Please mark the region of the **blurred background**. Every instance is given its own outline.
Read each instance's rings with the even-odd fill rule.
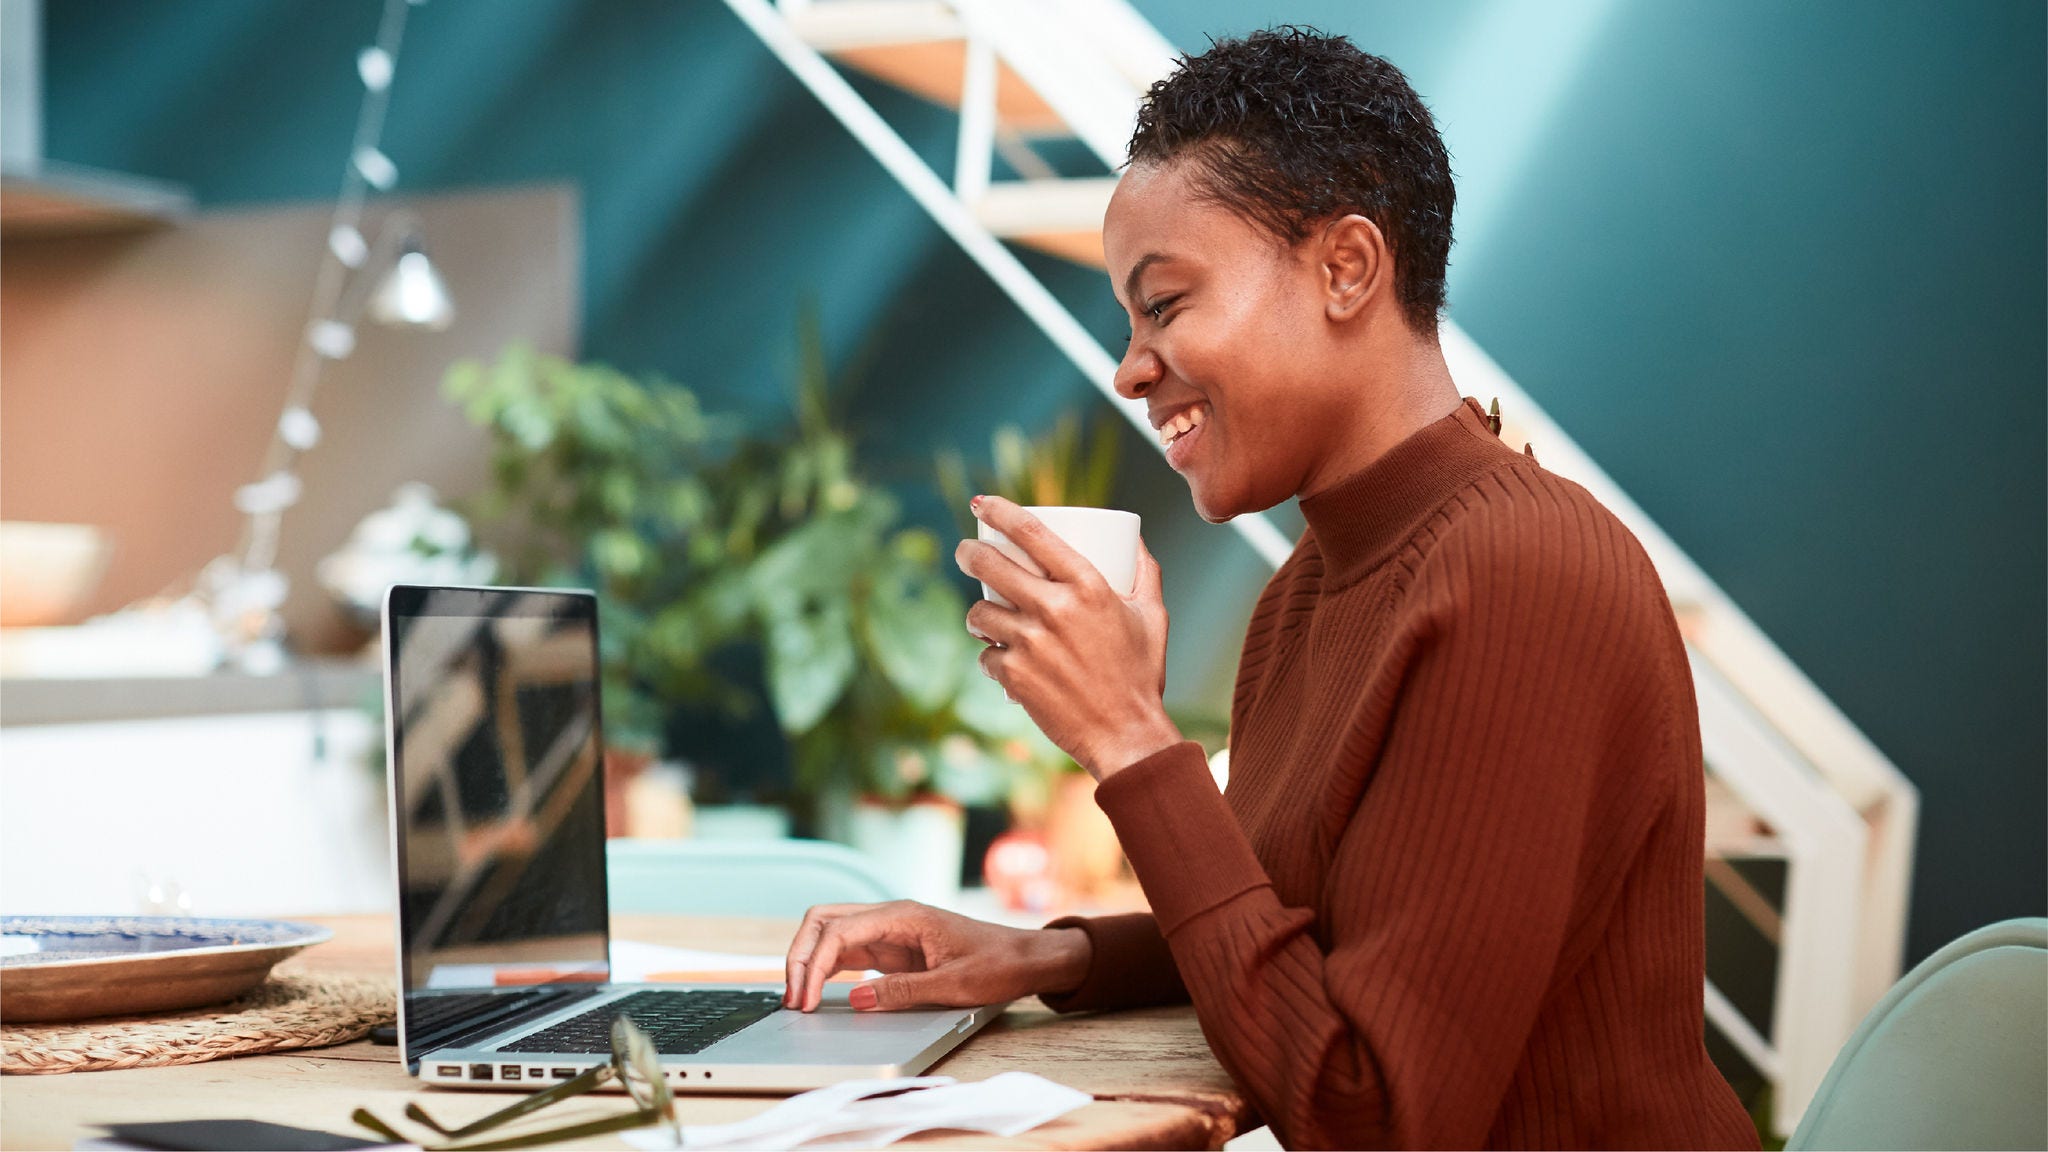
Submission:
[[[6,215],[0,266],[0,515],[6,522],[4,911],[344,912],[389,904],[370,603],[400,575],[592,584],[605,595],[615,832],[857,837],[859,812],[957,808],[947,900],[1013,862],[987,906],[1020,916],[1135,899],[1077,781],[1041,739],[975,690],[956,620],[976,591],[949,573],[967,491],[1133,508],[1163,565],[1174,628],[1167,696],[1190,732],[1221,749],[1238,642],[1268,565],[1240,534],[1200,522],[1156,450],[727,4],[709,0],[437,0],[408,8],[396,50],[365,60],[393,17],[378,0],[292,6],[261,0],[6,0]],[[1129,8],[1175,50],[1284,21],[1342,33],[1401,67],[1437,114],[1459,178],[1449,317],[1537,409],[1507,414],[1568,437],[1848,723],[1832,730],[1881,776],[1906,835],[1892,974],[1973,926],[2048,910],[2044,255],[2044,15],[2039,3],[1685,2],[1135,0]],[[1766,1042],[1787,1026],[1776,948],[1789,885],[1784,852],[1735,853],[1710,906],[1720,984]],[[956,173],[962,116],[845,38],[835,56],[854,93],[943,179]],[[1008,250],[1084,332],[1117,349],[1126,324],[1086,250],[1045,234]],[[1031,87],[1001,70],[993,178],[1107,177],[1098,153],[1013,111]],[[783,612],[760,588],[801,577],[806,606]],[[1735,839],[1789,834],[1749,806]],[[363,198],[339,241],[336,188]],[[316,331],[323,292],[349,332]],[[1688,629],[1711,648],[1717,598]]]

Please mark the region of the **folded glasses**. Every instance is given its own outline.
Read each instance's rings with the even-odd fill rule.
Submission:
[[[405,1115],[449,1141],[429,1148],[425,1152],[481,1152],[485,1150],[522,1148],[558,1141],[570,1140],[659,1123],[665,1125],[679,1147],[682,1133],[674,1102],[652,1042],[628,1018],[615,1017],[611,1031],[612,1060],[592,1067],[573,1078],[453,1130],[436,1121],[415,1102],[406,1106]],[[464,1143],[471,1137],[612,1082],[620,1082],[636,1106],[634,1112],[554,1129],[492,1140]],[[393,1143],[413,1143],[363,1107],[356,1109],[351,1119]]]

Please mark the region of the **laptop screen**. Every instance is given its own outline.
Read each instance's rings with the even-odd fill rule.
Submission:
[[[390,592],[386,637],[402,974],[405,992],[606,979],[608,942],[595,599],[589,593],[396,586]]]

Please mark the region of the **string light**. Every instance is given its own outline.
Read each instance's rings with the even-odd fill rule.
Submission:
[[[283,629],[279,615],[289,584],[274,567],[282,514],[301,499],[304,484],[295,468],[298,456],[319,444],[322,429],[311,408],[324,364],[349,358],[356,346],[355,318],[370,303],[373,318],[424,327],[445,328],[454,315],[444,287],[420,250],[413,219],[405,213],[385,219],[376,245],[366,240],[360,223],[368,191],[387,192],[399,182],[399,168],[379,146],[408,11],[425,0],[385,0],[375,43],[359,51],[355,63],[364,93],[337,203],[326,237],[326,255],[315,281],[312,306],[261,478],[236,489],[233,504],[248,518],[237,552],[212,561],[201,575],[199,588],[235,659],[249,672],[272,672],[284,664]],[[351,289],[377,268],[380,259],[391,263],[392,276],[373,293]],[[402,245],[386,243],[387,236],[402,238]]]
[[[311,412],[303,407],[293,406],[285,409],[279,418],[278,436],[294,450],[303,452],[317,445],[321,432],[320,424]]]
[[[360,231],[354,225],[336,225],[329,233],[329,249],[341,263],[351,269],[359,268],[368,256],[368,246]]]
[[[353,154],[353,164],[362,177],[379,191],[387,191],[396,184],[398,177],[397,167],[391,160],[375,147],[362,147]]]
[[[359,75],[367,89],[373,92],[381,92],[390,85],[395,63],[391,54],[380,47],[373,46],[365,49],[359,54],[357,62]]]

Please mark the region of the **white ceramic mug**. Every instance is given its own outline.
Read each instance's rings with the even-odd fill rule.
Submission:
[[[1065,506],[1029,506],[1024,509],[1095,566],[1112,589],[1127,596],[1134,588],[1139,550],[1141,518],[1133,512],[1089,507]],[[990,544],[1030,572],[1043,576],[1044,570],[1000,532],[981,521],[977,528],[977,539]],[[1006,608],[1015,606],[984,583],[984,597]]]

